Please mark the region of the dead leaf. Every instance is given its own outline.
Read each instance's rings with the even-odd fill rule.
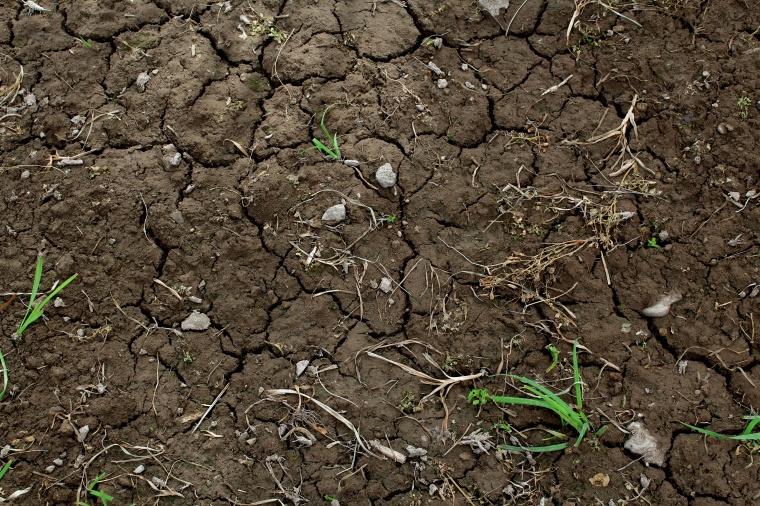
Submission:
[[[598,473],[589,479],[590,483],[595,487],[607,487],[610,482],[610,476],[603,473]]]
[[[491,14],[494,18],[498,17],[501,9],[505,9],[506,10],[509,6],[509,0],[479,0],[478,2],[480,7]]]

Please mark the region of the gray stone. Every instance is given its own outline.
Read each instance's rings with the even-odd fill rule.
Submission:
[[[210,327],[211,323],[210,318],[206,314],[194,311],[181,323],[181,329],[187,331],[205,331]]]
[[[381,187],[385,188],[389,188],[395,185],[397,180],[397,176],[392,167],[390,163],[386,163],[377,169],[375,176],[377,181]]]
[[[139,74],[135,82],[135,84],[137,87],[139,92],[144,92],[147,84],[150,79],[149,73],[145,72],[141,72],[143,73]]]
[[[326,222],[330,222],[337,223],[345,220],[346,216],[346,211],[345,206],[343,203],[332,206],[325,211],[322,217],[322,221]]]

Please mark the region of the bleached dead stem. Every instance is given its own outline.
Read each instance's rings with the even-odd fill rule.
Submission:
[[[353,433],[359,447],[370,455],[377,457],[371,450],[366,442],[362,437],[354,424],[342,415],[329,406],[312,397],[305,394],[299,391],[291,389],[271,389],[264,392],[264,396],[270,400],[277,400],[272,398],[273,397],[288,395],[295,395],[299,397],[299,403],[301,399],[312,402],[337,420],[349,429]]]
[[[440,368],[427,353],[422,354],[426,360],[440,370],[447,377],[444,379],[438,379],[424,373],[404,364],[399,363],[370,351],[366,354],[371,357],[379,359],[392,364],[402,369],[408,373],[421,379],[422,384],[434,385],[437,387],[422,398],[421,402],[426,400],[439,392],[445,396],[449,389],[456,384],[476,379],[484,376],[484,372],[463,376],[452,377],[443,372]]]

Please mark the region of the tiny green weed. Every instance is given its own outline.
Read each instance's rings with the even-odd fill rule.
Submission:
[[[80,34],[79,39],[86,47],[92,49],[92,45],[82,36]]]
[[[737,103],[740,109],[739,116],[740,119],[746,119],[748,115],[748,109],[752,102],[745,92],[742,92],[742,96],[739,99]]]
[[[549,372],[557,366],[559,362],[559,350],[553,345],[551,344],[546,347],[550,352],[552,356],[552,362],[545,372]]]
[[[573,347],[573,385],[564,391],[558,392],[553,392],[544,386],[531,379],[515,375],[506,375],[512,379],[522,383],[522,388],[530,395],[526,397],[498,396],[489,394],[486,389],[476,389],[471,391],[467,400],[474,405],[482,405],[491,400],[499,404],[534,406],[552,411],[560,418],[563,427],[568,425],[575,429],[577,436],[574,446],[579,446],[590,428],[590,424],[583,410],[582,385],[579,371],[577,355],[577,341]],[[570,446],[569,442],[539,446],[527,446],[501,445],[500,448],[507,451],[524,452],[529,451],[534,453],[564,450]],[[574,405],[565,402],[560,396],[574,389]],[[566,438],[561,432],[549,429],[543,429],[553,437]],[[604,425],[595,433],[598,437],[607,429]]]
[[[95,489],[98,483],[105,477],[106,473],[102,473],[92,481],[86,490],[91,495],[99,499],[102,506],[109,506],[109,502],[113,500],[113,496],[111,496],[104,492]],[[90,506],[85,502],[77,501],[75,506]]]
[[[60,292],[72,281],[77,277],[76,273],[63,282],[59,286],[52,290],[50,294],[38,304],[34,306],[34,302],[37,296],[41,279],[43,266],[43,258],[38,256],[37,264],[31,294],[30,302],[25,315],[15,333],[15,337],[20,337],[27,327],[36,321],[43,314],[43,310],[46,304],[56,296]]]
[[[77,277],[77,273],[73,275],[56,288],[41,302],[35,306],[34,302],[37,296],[42,274],[43,259],[39,255],[31,294],[30,302],[25,315],[16,331],[12,336],[13,340],[20,338],[24,330],[42,315],[44,306],[74,279]],[[0,351],[0,364],[2,367],[2,372],[3,386],[0,392],[0,400],[4,397],[8,384],[8,369],[1,350]]]
[[[333,106],[329,106],[324,111],[321,118],[320,127],[327,137],[330,147],[329,147],[316,138],[311,139],[315,148],[329,159],[334,160],[339,160],[342,156],[338,145],[337,132],[331,135],[326,126],[325,125],[325,117],[327,113]]]
[[[647,242],[646,246],[648,247],[646,248],[651,248],[658,249],[662,247],[657,243],[657,239],[655,237],[651,237]]]

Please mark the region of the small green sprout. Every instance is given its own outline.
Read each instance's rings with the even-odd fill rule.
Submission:
[[[92,49],[92,45],[82,36],[80,34],[79,39],[86,47]]]
[[[748,115],[748,108],[752,103],[751,99],[747,96],[746,92],[742,92],[742,96],[739,99],[737,103],[740,109],[739,116],[740,119],[746,119]]]
[[[662,247],[657,243],[657,241],[656,237],[651,237],[647,242],[646,247],[650,248],[658,249]]]
[[[551,365],[547,368],[545,372],[549,372],[557,366],[559,362],[559,350],[553,345],[551,344],[546,347],[548,349],[552,356],[552,361]]]
[[[43,310],[46,304],[56,296],[60,292],[72,281],[77,277],[76,273],[71,276],[57,287],[44,299],[36,305],[33,305],[37,296],[41,279],[43,266],[43,258],[39,255],[38,258],[31,294],[30,302],[25,315],[14,335],[16,338],[20,337],[27,327],[36,321],[43,314]]]
[[[333,106],[329,106],[324,111],[322,115],[320,125],[322,130],[327,137],[330,145],[330,148],[316,138],[312,138],[312,142],[317,150],[321,152],[328,158],[332,160],[339,160],[342,156],[338,145],[337,132],[331,135],[324,123],[325,117],[327,113]]]
[[[387,223],[392,224],[394,224],[395,223],[397,219],[396,215],[387,215],[386,218]]]
[[[515,375],[506,375],[511,379],[519,381],[529,396],[523,397],[501,396],[490,395],[486,389],[476,389],[471,391],[467,400],[474,405],[482,405],[491,400],[499,404],[532,406],[546,409],[555,413],[560,419],[563,426],[570,426],[578,433],[574,446],[579,446],[590,428],[590,424],[583,410],[582,385],[579,370],[577,354],[577,342],[575,341],[572,354],[573,362],[573,386],[561,392],[553,392],[541,384],[531,379]],[[530,451],[534,453],[564,450],[570,446],[568,442],[547,445],[527,447],[512,445],[501,445],[500,448],[507,451],[522,452]],[[560,396],[566,393],[574,388],[574,404],[567,403]],[[557,438],[567,438],[563,433],[549,429],[544,429],[551,436]],[[604,425],[594,435],[599,436],[607,429]]]
[[[25,329],[41,316],[45,305],[73,280],[77,277],[77,273],[73,275],[56,288],[42,301],[35,306],[34,302],[37,296],[42,274],[43,260],[40,255],[38,258],[31,294],[30,302],[25,315],[16,331],[12,336],[12,340],[20,338]],[[0,392],[0,400],[4,397],[8,384],[8,369],[1,350],[0,351],[0,365],[2,365],[2,372],[3,386]]]
[[[104,478],[106,474],[104,473],[95,478],[87,489],[88,493],[93,496],[98,498],[103,506],[109,506],[109,501],[113,501],[113,497],[101,491],[95,490],[95,486],[97,485],[100,480]]]

